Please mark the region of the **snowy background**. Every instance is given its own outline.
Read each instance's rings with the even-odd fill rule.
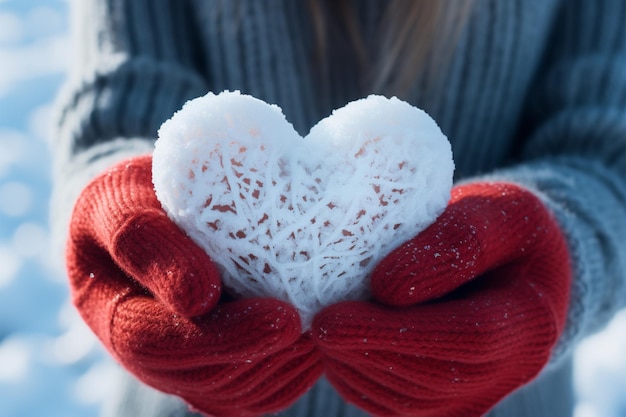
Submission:
[[[53,102],[70,60],[71,45],[68,33],[67,2],[62,0],[0,0],[0,417],[89,417],[97,415],[98,403],[107,395],[111,370],[97,344],[68,303],[68,291],[59,261],[52,256],[47,218],[51,167],[49,150]],[[579,348],[576,358],[576,384],[579,401],[575,417],[626,417],[626,312],[622,312],[604,332],[588,340]]]

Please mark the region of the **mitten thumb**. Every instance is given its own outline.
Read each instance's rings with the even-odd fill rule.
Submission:
[[[569,259],[565,241],[557,223],[543,204],[534,194],[514,184],[502,183],[476,183],[454,187],[449,205],[443,214],[427,229],[395,250],[376,267],[372,275],[371,285],[374,297],[384,303],[396,306],[408,306],[445,295],[488,271],[514,262],[520,267],[555,271],[562,276],[569,276]],[[532,271],[527,277],[539,277],[545,275],[540,271]],[[552,294],[562,290],[560,286],[551,290]],[[551,280],[547,280],[537,285],[547,285]]]
[[[71,224],[68,249],[74,252],[84,250],[91,264],[83,262],[78,265],[71,264],[67,267],[79,275],[72,279],[77,286],[88,285],[95,277],[95,264],[113,262],[129,276],[149,290],[156,298],[174,312],[189,317],[200,315],[210,311],[219,299],[221,287],[218,270],[205,252],[200,248],[171,221],[161,207],[154,192],[151,177],[151,156],[142,156],[118,164],[94,179],[81,193],[74,208]],[[85,257],[67,255],[68,264]]]

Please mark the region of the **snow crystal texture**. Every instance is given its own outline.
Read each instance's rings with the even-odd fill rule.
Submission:
[[[270,296],[290,302],[300,311],[304,331],[308,329],[315,313],[324,307],[345,300],[366,299],[368,295],[368,275],[377,263],[393,249],[431,224],[444,209],[449,199],[454,168],[450,144],[435,122],[424,112],[398,99],[372,96],[350,103],[319,122],[304,139],[297,133],[278,107],[238,92],[223,92],[194,99],[162,125],[153,155],[153,178],[157,196],[170,217],[221,267],[223,282],[230,291],[241,297]]]

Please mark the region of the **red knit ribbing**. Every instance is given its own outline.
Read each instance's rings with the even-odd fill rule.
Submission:
[[[252,416],[284,409],[305,392],[321,374],[319,354],[308,337],[301,334],[300,319],[295,309],[286,303],[272,299],[249,299],[226,302],[220,301],[221,283],[218,270],[209,257],[169,220],[155,196],[151,178],[151,156],[145,156],[123,162],[93,180],[81,193],[73,212],[67,249],[67,266],[74,303],[84,319],[113,356],[136,377],[159,390],[180,396],[200,412],[217,416]]]
[[[432,226],[394,251],[376,267],[371,280],[373,296],[378,302],[348,302],[331,306],[316,317],[313,326],[314,335],[325,356],[325,365],[329,380],[347,400],[378,416],[480,416],[507,394],[534,378],[547,362],[552,348],[564,326],[571,275],[566,243],[556,222],[537,197],[528,191],[512,184],[479,183],[455,188],[449,207]]]

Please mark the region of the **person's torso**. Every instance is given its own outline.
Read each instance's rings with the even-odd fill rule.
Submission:
[[[427,96],[415,87],[405,99],[412,104],[424,109],[434,118],[451,141],[455,158],[457,179],[488,171],[508,163],[514,156],[516,146],[515,142],[527,91],[544,52],[557,4],[557,0],[476,0],[470,17],[457,43],[456,49],[442,72],[437,89]],[[291,123],[303,136],[320,119],[330,114],[332,110],[368,93],[358,89],[357,75],[344,68],[334,68],[328,83],[317,74],[315,34],[306,2],[283,0],[258,1],[248,0],[235,2],[202,0],[194,3],[201,35],[204,71],[212,91],[239,90],[280,106]],[[375,33],[383,2],[356,0],[355,5],[363,31]]]

